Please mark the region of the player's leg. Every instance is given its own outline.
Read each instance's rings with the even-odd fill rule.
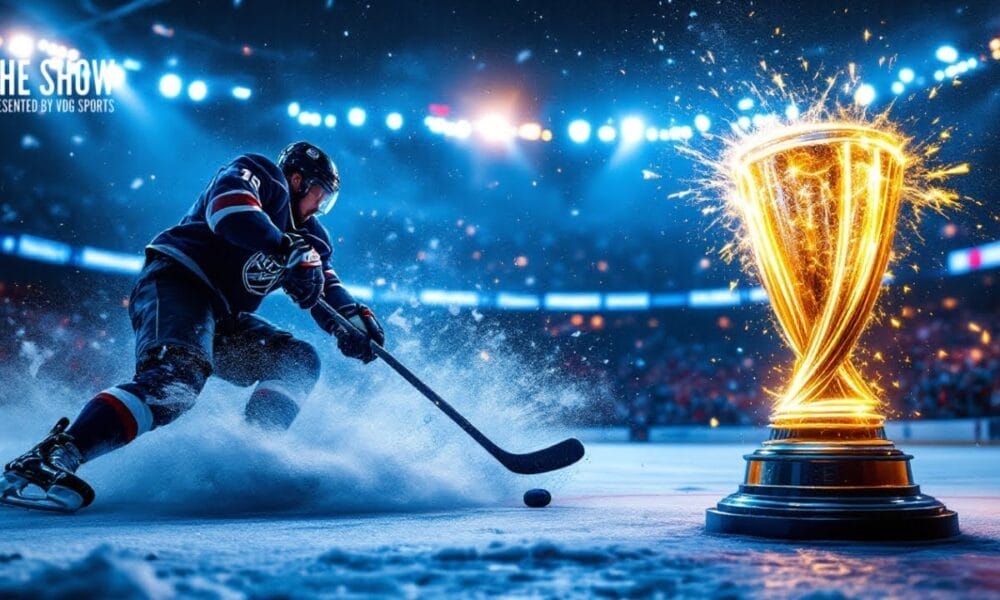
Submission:
[[[32,507],[72,510],[88,504],[93,498],[93,491],[73,474],[82,463],[127,444],[141,434],[171,421],[192,406],[211,370],[211,343],[214,333],[214,318],[211,291],[180,266],[165,258],[155,258],[144,268],[133,291],[129,309],[137,339],[137,369],[132,381],[109,388],[99,393],[86,404],[72,424],[63,418],[43,441],[26,453],[7,464],[0,485],[0,500]],[[47,497],[34,504],[20,494],[29,483],[45,491]]]
[[[106,389],[98,394],[87,404],[67,431],[75,440],[85,460],[89,460],[126,444],[146,432],[173,421],[193,405],[211,371],[212,347],[215,325],[213,292],[187,269],[167,257],[158,256],[151,260],[133,291],[129,310],[136,336],[136,372],[132,381]]]
[[[220,322],[216,337],[215,352],[216,375],[240,386],[256,385],[247,404],[245,413],[248,421],[264,429],[281,430],[289,428],[298,413],[300,404],[311,391],[320,377],[320,359],[312,345],[254,315],[244,314],[236,318]]]

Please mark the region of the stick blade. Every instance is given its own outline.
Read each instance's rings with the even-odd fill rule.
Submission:
[[[570,438],[551,446],[534,452],[523,454],[506,453],[497,457],[504,466],[514,473],[529,475],[549,472],[564,468],[573,464],[580,460],[585,455],[585,449],[582,443],[576,438]]]

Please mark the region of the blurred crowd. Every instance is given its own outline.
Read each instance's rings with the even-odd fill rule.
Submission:
[[[560,321],[563,317],[544,316],[544,333],[556,350],[563,376],[575,380],[600,379],[612,393],[612,397],[595,398],[588,422],[601,425],[628,425],[638,432],[655,425],[740,425],[766,423],[770,406],[769,389],[780,389],[785,376],[775,367],[787,367],[792,355],[781,348],[775,333],[751,335],[744,326],[737,335],[729,318],[702,311],[680,311],[631,315],[623,318]],[[858,358],[864,372],[874,374],[892,418],[923,419],[1000,416],[1000,343],[992,335],[1000,326],[1000,312],[945,311],[912,313],[903,325],[893,318],[872,328],[864,346],[886,350]],[[38,380],[60,393],[83,397],[130,374],[133,341],[122,300],[91,293],[67,308],[45,303],[44,296],[34,292],[21,297],[0,285],[0,361],[8,385],[0,386],[0,401],[15,401]],[[492,326],[502,326],[513,314],[497,313],[491,316]],[[755,319],[767,319],[762,308]]]

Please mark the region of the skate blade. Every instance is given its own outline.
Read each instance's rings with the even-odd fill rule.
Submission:
[[[50,488],[47,494],[28,495],[24,493],[30,482],[19,476],[9,473],[4,475],[2,484],[3,488],[0,492],[0,503],[22,508],[52,512],[67,513],[72,513],[78,510],[84,503],[84,498],[76,492],[63,486],[55,485]]]

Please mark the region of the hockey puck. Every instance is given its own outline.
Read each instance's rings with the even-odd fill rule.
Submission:
[[[547,506],[551,501],[551,495],[549,491],[541,488],[536,488],[525,491],[523,498],[524,504],[533,508],[539,508]]]

